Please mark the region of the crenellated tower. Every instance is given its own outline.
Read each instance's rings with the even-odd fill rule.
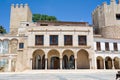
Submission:
[[[99,6],[92,12],[93,26],[98,29],[99,29],[100,33],[103,37],[110,38],[120,38],[120,34],[119,36],[120,31],[120,0],[119,1],[117,4],[116,1],[117,0],[111,0],[109,5],[105,2],[100,6]]]
[[[28,5],[29,4],[19,4],[21,5],[17,4],[16,5],[12,4],[11,6],[11,10],[10,23],[10,32],[12,35],[16,35],[18,31],[18,27],[20,26],[20,22],[23,21],[31,22],[32,20],[32,14],[30,9]]]

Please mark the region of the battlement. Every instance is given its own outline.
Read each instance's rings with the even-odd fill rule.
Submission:
[[[12,4],[11,7],[14,8],[23,8],[28,7],[28,4]]]
[[[120,27],[119,28],[120,24],[120,0],[118,0],[118,2],[115,0],[110,0],[110,4],[108,4],[105,2],[102,3],[102,5],[98,6],[97,7],[92,13],[92,18],[94,27],[98,27],[96,29],[98,28],[100,32],[100,35],[101,33],[104,37],[115,38],[120,38],[120,36],[117,36],[116,34],[119,34],[119,31],[118,31]],[[116,33],[114,34],[116,35],[113,35],[111,33],[111,31],[114,31],[112,33]],[[119,27],[114,27],[117,26]],[[108,35],[109,34],[111,35]]]
[[[23,21],[31,22],[32,20],[32,13],[28,5],[29,4],[12,4],[11,6],[11,10],[10,23],[10,30],[11,34],[15,34],[16,35],[18,31],[19,25],[20,27],[20,22]]]

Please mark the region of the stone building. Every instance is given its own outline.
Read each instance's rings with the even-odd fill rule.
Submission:
[[[101,6],[97,6],[97,8],[92,12],[93,26],[98,29],[99,29],[100,34],[104,37],[107,38],[114,38],[112,39],[116,38],[120,39],[120,34],[119,36],[120,30],[119,32],[120,27],[120,0],[119,1],[117,4],[116,1],[117,0],[111,0],[109,6],[105,1]]]
[[[120,39],[120,34],[119,36],[120,30],[120,0],[119,1],[117,4],[116,0],[111,0],[109,5],[105,2],[100,6],[98,6],[92,13],[93,22],[93,26],[96,31],[97,32],[99,33],[95,34],[94,35],[94,49],[96,54],[95,55],[96,57],[97,69],[120,69],[120,41],[119,43]]]
[[[116,19],[119,17],[119,12],[118,8],[120,7],[118,3],[117,5],[114,0],[111,0],[111,4],[109,5],[105,3],[101,6],[94,10],[92,14],[93,18],[93,27],[91,26],[86,22],[66,22],[62,21],[52,22],[44,21],[32,22],[32,13],[28,5],[27,4],[23,5],[23,4],[18,5],[18,4],[14,5],[14,4],[11,5],[10,32],[9,34],[5,34],[0,36],[0,70],[3,71],[15,71],[36,70],[48,70],[53,69],[58,70],[75,69],[73,70],[88,69],[120,69],[120,38],[118,33],[120,29],[115,29],[118,31],[112,30],[112,33],[109,30],[114,27],[119,28],[119,23],[117,20],[111,20],[114,14],[116,15]],[[110,17],[107,17],[109,12],[107,12],[108,8],[112,13],[113,7],[117,7],[113,10],[117,13],[112,14]],[[93,28],[94,26],[96,31],[96,29],[100,30],[100,34],[94,34],[93,32]],[[108,7],[107,6],[112,6],[110,7],[106,8]],[[113,34],[114,31],[115,34]]]

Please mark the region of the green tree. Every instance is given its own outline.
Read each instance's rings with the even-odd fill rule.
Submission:
[[[33,14],[32,20],[34,21],[32,22],[43,21],[57,21],[57,18],[55,16],[51,16],[43,14]]]
[[[0,26],[0,34],[5,34],[6,32],[6,28],[5,30],[3,26]]]

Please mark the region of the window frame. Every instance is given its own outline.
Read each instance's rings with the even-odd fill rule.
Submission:
[[[64,35],[64,46],[73,46],[73,35]],[[70,37],[70,41],[69,39]],[[67,37],[68,37],[68,38],[67,39]]]
[[[100,42],[96,42],[96,47],[97,51],[101,51],[101,43]]]
[[[58,46],[59,38],[59,36],[57,35],[50,35],[49,39],[50,43],[49,41],[50,46]],[[55,42],[56,43],[52,42],[53,37],[55,40],[57,37],[57,41],[56,39]]]
[[[105,49],[106,51],[110,51],[110,47],[109,42],[105,42]]]
[[[43,46],[44,44],[44,35],[35,35],[35,46]],[[37,40],[38,37],[38,42]],[[41,43],[40,41],[41,38]]]
[[[25,43],[21,42],[19,44],[19,49],[23,49],[24,48],[24,44]]]
[[[116,14],[116,20],[120,20],[120,14]]]
[[[118,51],[118,46],[116,42],[114,42],[113,45],[114,51]]]
[[[87,46],[87,35],[78,35],[78,45],[81,46]],[[80,37],[85,37],[85,42],[83,43],[81,42]]]

